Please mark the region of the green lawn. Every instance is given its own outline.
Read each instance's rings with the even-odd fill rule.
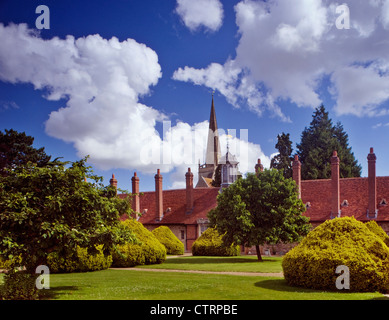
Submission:
[[[301,299],[308,300],[348,300],[381,299],[383,295],[376,293],[349,293],[325,292],[289,287],[283,278],[271,277],[221,275],[191,274],[180,272],[156,272],[129,270],[110,270],[83,273],[63,274],[52,274],[50,280],[50,289],[44,291],[46,299],[75,300],[120,300],[124,299],[139,300],[227,300],[297,300]]]
[[[173,272],[141,271],[139,267],[127,270],[118,270],[112,269],[86,273],[54,274],[50,275],[50,290],[43,290],[46,299],[71,300],[122,300],[126,299],[137,300],[270,300],[350,300],[387,299],[381,293],[360,293],[324,292],[288,286],[282,277],[273,277],[209,274],[196,274],[181,272]],[[162,265],[144,266],[148,268],[164,268],[193,270],[252,272],[281,272],[281,258],[265,258],[264,263],[258,263],[254,257],[248,256],[240,257],[188,257],[170,258]],[[0,275],[0,283],[3,276]]]
[[[137,266],[137,268],[169,269],[182,270],[195,270],[208,271],[251,272],[274,273],[282,272],[282,258],[278,257],[264,257],[262,262],[258,262],[256,256],[217,257],[212,257],[182,256],[184,257],[172,258],[168,258],[163,264],[153,265]]]

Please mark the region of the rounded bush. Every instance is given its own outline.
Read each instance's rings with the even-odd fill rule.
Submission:
[[[49,254],[47,260],[48,266],[51,273],[57,273],[80,272],[95,271],[100,270],[107,269],[111,266],[112,262],[112,255],[105,256],[103,252],[103,245],[96,246],[97,254],[89,254],[87,248],[82,248],[78,246],[75,253],[65,256],[61,256],[59,253],[55,252]]]
[[[192,254],[195,256],[235,256],[240,255],[240,245],[235,245],[227,246],[223,244],[222,237],[215,228],[209,228],[192,244]]]
[[[167,254],[182,255],[184,252],[184,245],[174,234],[168,227],[164,226],[160,226],[152,231],[153,235],[159,240],[161,244],[165,246],[167,253]]]
[[[122,222],[124,225],[133,231],[138,241],[118,246],[118,252],[112,252],[113,260],[113,267],[131,267],[137,265],[158,264],[164,262],[166,258],[166,249],[151,232],[144,227],[141,223],[133,219],[128,219]]]
[[[363,223],[352,217],[344,217],[328,220],[314,229],[302,240],[300,244],[287,253],[283,258],[282,265],[285,279],[289,285],[322,290],[336,290],[336,279],[341,275],[335,273],[337,267],[343,265],[349,267],[350,283],[350,291],[359,292],[387,292],[389,288],[389,249],[380,237],[374,233]]]

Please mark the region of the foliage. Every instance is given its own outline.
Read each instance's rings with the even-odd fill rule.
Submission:
[[[284,256],[282,264],[285,278],[289,285],[322,290],[336,290],[336,279],[339,275],[335,273],[337,266],[343,265],[349,267],[350,279],[350,291],[361,292],[387,292],[389,288],[389,249],[380,237],[370,231],[366,225],[352,217],[344,217],[328,220],[311,231],[303,241]]]
[[[203,232],[199,238],[193,243],[192,248],[192,252],[193,256],[235,256],[240,255],[240,246],[232,244],[228,245],[224,244],[222,239],[222,235],[220,235],[216,229],[212,228],[208,228],[205,232]]]
[[[167,253],[167,254],[182,255],[184,252],[184,245],[174,234],[167,226],[161,226],[151,231],[153,235],[158,239],[161,244],[165,246]]]
[[[322,179],[328,179],[331,175],[331,165],[330,161],[333,151],[336,150],[340,161],[340,165],[339,169],[341,178],[356,177],[360,177],[361,173],[361,167],[356,160],[352,151],[348,144],[348,136],[343,127],[339,122],[334,127],[328,113],[322,105],[316,109],[309,127],[304,129],[301,136],[301,142],[297,146],[299,159],[302,164],[301,177],[303,180]]]
[[[372,232],[379,236],[384,242],[388,247],[389,245],[389,237],[383,229],[373,220],[371,220],[365,224],[371,232]]]
[[[292,164],[293,159],[292,154],[293,150],[292,146],[292,142],[290,140],[290,134],[281,133],[283,134],[277,136],[278,141],[275,146],[279,153],[271,159],[271,163],[270,168],[281,170],[283,173],[285,178],[292,178],[293,175]]]
[[[19,170],[8,170],[6,176],[0,177],[0,247],[1,257],[5,260],[11,260],[15,257],[21,257],[23,264],[29,272],[33,273],[38,265],[47,265],[47,256],[52,252],[56,252],[61,256],[66,256],[75,251],[77,246],[87,248],[90,254],[94,254],[96,250],[95,245],[104,244],[104,251],[107,255],[116,244],[134,237],[129,231],[122,228],[119,222],[119,213],[131,213],[130,203],[127,199],[121,200],[116,197],[116,190],[111,187],[103,187],[101,183],[102,178],[93,175],[91,170],[86,165],[86,158],[67,166],[67,162],[41,168],[30,163]],[[95,182],[85,182],[86,177]]]
[[[66,272],[83,272],[100,270],[107,269],[111,266],[112,262],[112,255],[104,255],[103,249],[103,245],[96,246],[97,253],[93,254],[89,254],[87,248],[82,248],[78,246],[77,247],[75,252],[66,256],[62,256],[55,252],[50,253],[47,260],[49,269],[51,273]]]
[[[257,251],[258,259],[261,259],[258,246],[266,243],[275,244],[279,242],[289,243],[298,241],[309,232],[310,226],[308,223],[308,218],[301,214],[306,210],[303,202],[299,199],[296,190],[296,183],[291,179],[286,179],[280,171],[274,169],[252,174],[248,174],[246,178],[239,179],[233,184],[224,190],[217,198],[217,207],[209,212],[208,217],[212,226],[216,227],[219,233],[223,235],[223,241],[227,244],[231,245],[233,243],[249,246],[257,246]]]
[[[0,300],[35,300],[39,299],[39,291],[36,287],[36,280],[38,276],[24,271],[14,271],[9,273],[5,274],[4,279],[4,284],[0,291]]]
[[[6,174],[6,169],[14,169],[18,167],[26,165],[29,162],[36,163],[40,167],[46,166],[50,162],[51,157],[46,154],[43,147],[36,150],[33,146],[34,138],[25,134],[25,132],[20,133],[12,129],[10,130],[5,129],[5,133],[0,131],[0,175]]]
[[[134,233],[138,241],[133,240],[117,247],[118,250],[112,253],[113,259],[113,267],[131,267],[137,265],[162,263],[166,258],[166,249],[150,231],[145,228],[142,224],[134,219],[130,218],[122,222],[123,225]]]

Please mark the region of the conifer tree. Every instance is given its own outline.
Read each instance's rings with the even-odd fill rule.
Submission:
[[[303,180],[322,179],[327,179],[331,177],[331,165],[330,161],[333,151],[336,150],[340,159],[340,178],[360,177],[361,173],[361,167],[358,163],[348,143],[348,136],[340,122],[334,126],[323,104],[315,110],[310,126],[305,128],[301,136],[301,142],[297,146],[299,158],[302,164],[301,177]]]
[[[292,146],[292,142],[290,140],[290,134],[281,133],[283,134],[277,136],[278,141],[275,146],[279,153],[271,159],[271,163],[270,168],[274,168],[282,171],[285,178],[291,178],[293,173],[292,168],[292,163],[293,159],[292,154],[293,150]]]

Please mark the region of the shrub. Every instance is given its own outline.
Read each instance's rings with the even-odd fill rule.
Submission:
[[[39,291],[36,287],[36,280],[38,275],[31,274],[24,271],[13,271],[4,275],[4,284],[1,289],[0,294],[0,300],[35,300],[39,299]]]
[[[107,269],[111,266],[112,262],[112,256],[110,255],[105,256],[103,252],[103,245],[96,246],[97,254],[89,254],[87,248],[82,248],[78,246],[75,252],[66,256],[61,256],[59,253],[55,252],[49,254],[47,259],[47,263],[51,273],[66,272],[80,272],[95,271],[100,270]]]
[[[389,237],[381,227],[373,220],[371,220],[365,224],[369,229],[371,231],[380,237],[388,247],[389,245]]]
[[[118,252],[112,252],[113,260],[113,267],[131,267],[137,265],[158,264],[164,262],[166,258],[166,249],[151,232],[144,227],[141,223],[133,219],[128,219],[122,222],[125,226],[132,230],[139,242],[133,242],[118,246]]]
[[[212,228],[208,228],[192,245],[192,254],[195,256],[235,256],[240,255],[240,245],[234,245],[228,246],[224,245],[223,241],[221,236],[216,229]]]
[[[303,239],[301,243],[286,254],[283,259],[282,264],[285,279],[289,285],[315,289],[336,290],[335,282],[339,275],[335,273],[337,266],[344,265],[349,268],[350,276],[350,291],[359,292],[387,292],[389,288],[389,249],[380,237],[370,231],[366,225],[354,218],[345,217],[328,220],[314,229]]]
[[[160,226],[152,231],[152,232],[156,238],[160,241],[160,243],[164,245],[168,254],[182,255],[184,252],[184,245],[174,234],[168,227],[164,226]]]

